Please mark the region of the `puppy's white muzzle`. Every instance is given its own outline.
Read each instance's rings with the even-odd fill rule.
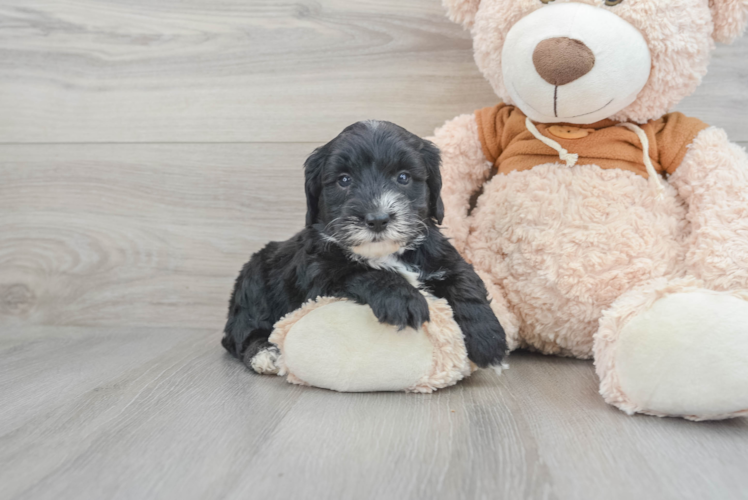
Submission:
[[[651,54],[641,33],[629,23],[605,8],[574,2],[547,6],[535,11],[516,23],[508,33],[502,54],[504,80],[512,101],[534,122],[589,124],[608,118],[632,103],[648,81],[651,69]]]
[[[379,196],[376,206],[376,212],[380,213],[389,214],[391,218],[386,229],[377,233],[361,228],[358,237],[359,243],[350,248],[353,253],[367,259],[379,259],[399,252],[406,246],[408,242],[417,237],[417,231],[418,227],[405,221],[413,217],[408,211],[407,202],[401,194],[392,192],[386,192]]]

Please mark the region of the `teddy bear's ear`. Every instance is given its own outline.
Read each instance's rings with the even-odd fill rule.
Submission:
[[[442,0],[443,5],[446,7],[449,18],[454,22],[461,24],[466,28],[471,28],[474,22],[479,6],[481,0]]]
[[[713,37],[715,41],[728,44],[732,42],[743,33],[748,23],[748,0],[709,0],[709,4],[711,9],[714,23],[714,30]]]

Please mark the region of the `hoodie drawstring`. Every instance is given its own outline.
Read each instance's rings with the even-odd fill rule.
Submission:
[[[664,196],[664,188],[660,180],[660,177],[653,164],[649,155],[650,144],[647,135],[641,127],[631,123],[619,123],[617,126],[625,127],[635,133],[639,139],[641,143],[643,151],[643,161],[649,177],[650,184],[661,200]],[[566,163],[568,167],[572,167],[576,165],[580,155],[570,153],[557,142],[541,134],[529,117],[526,120],[526,126],[533,136],[545,144],[558,152],[560,159]]]

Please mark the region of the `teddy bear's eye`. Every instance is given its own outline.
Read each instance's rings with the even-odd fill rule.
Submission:
[[[605,0],[605,5],[608,6],[615,6],[620,4],[624,1],[622,0]]]
[[[548,4],[556,0],[539,0],[544,4]]]

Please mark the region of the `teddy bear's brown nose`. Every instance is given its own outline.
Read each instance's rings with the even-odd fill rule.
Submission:
[[[565,85],[578,79],[590,72],[595,64],[595,55],[583,42],[566,37],[558,37],[544,40],[537,45],[533,54],[533,63],[539,75],[549,83],[556,86]]]

